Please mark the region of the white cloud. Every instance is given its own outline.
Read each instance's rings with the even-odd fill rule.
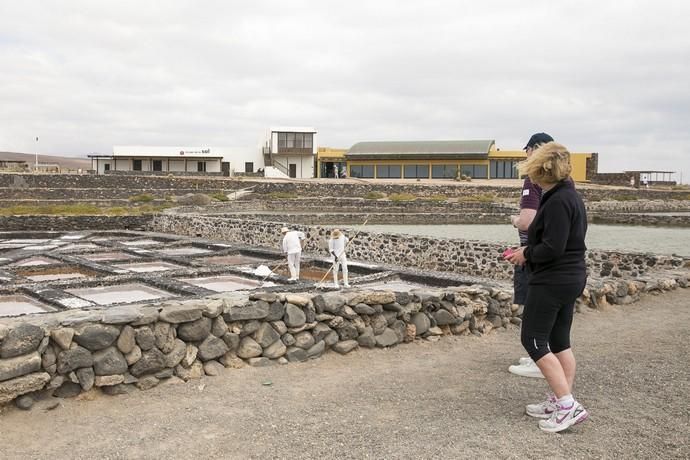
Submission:
[[[345,148],[361,140],[494,138],[502,149],[519,149],[533,131],[548,131],[574,151],[598,151],[602,171],[648,168],[684,171],[684,179],[690,178],[690,94],[686,89],[690,74],[690,33],[686,26],[690,5],[683,1],[559,2],[467,1],[437,0],[424,2],[376,1],[233,1],[101,2],[68,0],[63,2],[2,2],[0,10],[0,149],[33,152],[35,136],[40,136],[39,149],[43,153],[81,155],[94,151],[109,152],[114,144],[253,146],[266,128],[274,124],[317,126],[321,144]]]

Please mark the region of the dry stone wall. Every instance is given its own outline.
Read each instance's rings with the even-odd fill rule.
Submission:
[[[33,231],[71,231],[94,230],[142,230],[148,226],[152,218],[152,215],[131,216],[50,216],[29,215],[27,216],[0,216],[0,230],[5,231],[14,231],[18,232],[30,230]]]
[[[251,294],[227,293],[200,299],[147,305],[114,307],[102,310],[72,311],[0,320],[0,405],[14,401],[21,409],[30,409],[36,400],[47,397],[73,397],[96,388],[109,395],[124,394],[135,388],[146,390],[170,380],[190,380],[219,375],[223,369],[284,364],[318,358],[328,352],[346,354],[358,348],[384,348],[418,340],[434,341],[445,335],[482,335],[497,329],[521,324],[522,307],[511,303],[511,291],[474,285],[406,292],[356,290],[322,293],[285,293],[259,292]],[[585,307],[603,309],[613,304],[626,304],[638,300],[643,295],[688,286],[687,278],[646,280],[613,280],[586,289],[576,307],[578,311]]]
[[[511,306],[511,293],[479,286],[466,286],[428,292],[398,293],[387,291],[360,291],[307,294],[282,293],[228,294],[181,302],[167,302],[159,305],[115,307],[104,310],[66,312],[0,321],[0,404],[43,390],[60,397],[73,396],[96,387],[109,394],[124,393],[134,387],[148,389],[173,376],[186,381],[206,375],[217,375],[223,367],[263,366],[279,363],[298,362],[319,357],[329,350],[343,354],[359,348],[389,347],[414,340],[453,334],[484,334],[495,328],[518,322],[519,311]]]
[[[505,248],[499,244],[477,241],[359,232],[347,252],[351,259],[418,269],[451,272],[491,279],[512,279],[513,267],[500,256]],[[281,239],[280,229],[284,223],[194,215],[170,215],[156,215],[151,222],[150,230],[160,232],[196,236],[245,244],[250,246],[279,247]],[[587,256],[588,268],[591,276],[637,277],[651,270],[675,269],[683,267],[688,261],[680,257],[610,251],[588,251]],[[292,225],[296,229],[306,232],[306,251],[323,255],[327,254],[326,245],[330,229],[320,226]]]

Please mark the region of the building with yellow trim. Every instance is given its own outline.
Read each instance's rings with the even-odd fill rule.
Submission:
[[[352,146],[344,155],[349,177],[388,179],[453,179],[460,175],[480,179],[503,179],[518,178],[517,163],[527,157],[524,151],[504,151],[496,148],[494,140],[462,140],[458,141],[425,141],[361,142]],[[595,154],[571,153],[571,162],[573,167],[572,176],[575,181],[588,181],[588,161]]]
[[[341,149],[326,147],[319,147],[317,153],[315,169],[317,178],[334,178],[336,168],[338,171],[338,176],[341,176],[341,172],[346,170],[346,161],[345,156],[347,152],[347,149]]]

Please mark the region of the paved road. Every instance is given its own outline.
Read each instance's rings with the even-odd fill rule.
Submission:
[[[689,377],[690,290],[680,290],[660,296],[650,296],[640,303],[603,312],[590,311],[576,316],[574,339],[580,367],[576,395],[591,412],[590,421],[565,434],[540,433],[535,420],[523,415],[523,404],[537,400],[545,388],[542,380],[514,377],[505,371],[507,364],[521,355],[516,328],[481,338],[471,337],[445,338],[436,343],[421,342],[386,350],[365,350],[345,356],[330,354],[319,360],[301,364],[258,369],[227,370],[222,376],[186,384],[168,385],[119,397],[96,396],[91,400],[67,400],[57,410],[22,412],[11,407],[0,415],[0,457],[4,459],[27,458],[322,458],[690,458]]]

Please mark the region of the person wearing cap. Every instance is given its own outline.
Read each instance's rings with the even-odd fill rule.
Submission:
[[[520,246],[525,246],[527,242],[527,230],[536,215],[541,200],[542,190],[537,184],[533,184],[528,176],[524,180],[521,191],[520,210],[519,214],[511,216],[511,223],[518,231]],[[528,268],[524,265],[514,265],[514,304],[524,305],[527,296],[528,284]],[[508,371],[519,376],[543,378],[541,371],[529,357],[520,358],[518,365],[510,365]],[[539,146],[555,140],[549,134],[541,132],[531,136],[524,148],[528,159]]]
[[[300,265],[300,261],[302,249],[302,244],[305,238],[305,234],[300,231],[291,231],[288,227],[284,227],[280,230],[283,235],[282,248],[283,253],[287,254],[287,261],[290,274],[288,281],[296,281],[299,279]]]
[[[334,257],[333,274],[335,287],[339,289],[338,276],[339,267],[342,266],[343,278],[343,285],[345,288],[349,288],[347,259],[345,251],[349,240],[339,229],[335,229],[331,232],[331,236],[328,242],[329,252]]]

